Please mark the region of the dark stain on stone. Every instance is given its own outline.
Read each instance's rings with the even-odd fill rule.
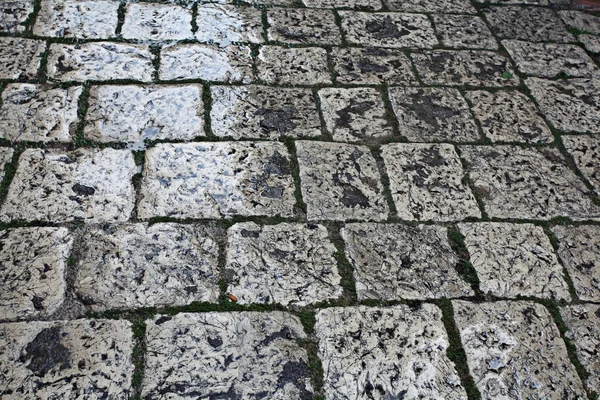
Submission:
[[[422,161],[430,166],[441,166],[445,164],[445,159],[441,155],[438,148],[434,147],[428,148],[423,150],[422,155]]]
[[[292,340],[293,336],[292,332],[289,327],[285,326],[280,330],[280,331],[272,333],[262,340],[258,346],[259,347],[265,347],[275,340],[281,338],[287,340]]]
[[[249,238],[258,238],[260,234],[260,232],[255,231],[251,231],[244,229],[242,229],[240,233],[241,233],[242,237]]]
[[[596,317],[600,318],[600,308],[599,308],[597,309],[596,309],[595,313],[594,313]]]
[[[73,192],[74,192],[79,195],[84,196],[89,196],[94,195],[95,191],[93,187],[82,185],[78,183],[76,183],[72,188]]]
[[[341,201],[344,206],[349,207],[360,206],[361,208],[365,208],[369,207],[369,201],[367,197],[357,188],[346,183],[343,187],[343,193]]]
[[[276,32],[288,39],[302,42],[306,41],[308,36],[304,33],[295,31],[289,27],[276,27]]]
[[[59,71],[64,73],[65,72],[69,72],[75,70],[75,68],[66,65],[62,62],[67,58],[63,55],[62,55],[58,57],[57,62],[57,66],[56,66]]]
[[[528,324],[532,324],[535,319],[537,318],[535,310],[533,307],[527,307],[526,309],[522,311],[522,313],[524,316]]]
[[[419,120],[426,123],[436,130],[441,128],[439,122],[450,118],[456,116],[460,115],[460,112],[449,107],[444,106],[436,102],[435,96],[431,95],[425,95],[423,90],[419,90],[415,93],[408,96],[412,100],[402,105],[414,113]]]
[[[276,199],[279,199],[283,197],[284,189],[281,187],[274,187],[268,186],[263,189],[261,193],[261,197]]]
[[[34,296],[31,300],[36,311],[37,310],[44,310],[44,306],[43,305],[44,298],[38,296]]]
[[[363,74],[364,73],[372,72],[381,73],[388,72],[389,68],[386,66],[379,65],[373,62],[367,58],[362,58],[357,61],[357,66]]]
[[[269,254],[274,258],[278,260],[283,260],[287,258],[290,254],[289,252],[284,251],[277,249],[273,249]]]
[[[282,176],[291,174],[291,170],[288,158],[281,154],[276,150],[273,155],[269,157],[269,158],[263,168],[263,171],[268,174],[272,174]]]
[[[371,101],[357,101],[354,99],[350,99],[350,105],[340,110],[336,111],[338,117],[335,121],[335,126],[346,128],[351,130],[351,134],[354,131],[350,125],[353,119],[352,115],[358,115],[362,116],[369,110],[374,107],[375,103]]]
[[[372,34],[375,38],[380,39],[393,38],[397,38],[408,35],[411,33],[410,27],[400,27],[400,30],[391,18],[392,17],[387,16],[385,18],[366,22],[365,27],[367,31]]]
[[[171,320],[173,318],[169,316],[160,316],[155,322],[156,325],[160,325]]]
[[[413,263],[409,256],[404,256],[401,260],[401,264],[402,268],[410,269],[413,264]]]
[[[309,376],[309,372],[307,364],[304,362],[287,362],[283,367],[283,369],[279,376],[277,387],[279,390],[289,384],[293,385],[299,390],[299,395],[298,399],[303,400],[311,400],[314,396],[308,391],[303,383]]]
[[[586,262],[578,265],[576,267],[579,271],[586,272],[590,272],[590,270],[594,267],[594,263],[590,262]]]
[[[186,293],[190,294],[194,294],[198,292],[198,290],[197,286],[193,285],[194,286],[186,286],[184,289]]]
[[[455,63],[455,58],[452,53],[444,52],[437,52],[439,53],[434,53],[430,55],[428,65],[429,69],[434,72],[439,73],[447,72],[448,67],[446,67]]]
[[[284,133],[289,132],[295,129],[296,125],[292,120],[293,116],[296,111],[293,107],[284,107],[283,109],[277,110],[261,108],[257,109],[254,113],[255,116],[261,116],[262,118],[259,124],[261,128],[268,132],[275,131],[279,133]]]
[[[210,346],[214,347],[212,348],[217,348],[222,346],[223,342],[221,338],[218,337],[214,338],[208,337],[207,340]]]
[[[208,397],[209,400],[236,400],[241,398],[241,397],[237,395],[234,389],[234,385],[230,386],[227,392],[223,393],[214,394],[210,394]]]
[[[58,327],[44,328],[24,349],[24,353],[20,356],[19,361],[23,363],[29,362],[27,366],[36,376],[41,377],[58,365],[62,369],[70,367],[70,354],[68,349],[60,343],[61,333]]]

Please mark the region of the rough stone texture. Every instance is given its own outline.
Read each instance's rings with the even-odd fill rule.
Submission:
[[[239,42],[262,43],[264,40],[262,34],[261,10],[249,7],[237,7],[233,5],[211,4],[199,4],[196,20],[196,24],[200,28],[195,34],[196,39],[201,42],[211,42],[218,43],[222,46],[226,46],[234,42]]]
[[[477,304],[456,300],[453,302],[455,319],[467,357],[470,371],[483,399],[507,399],[511,398],[544,399],[582,399],[586,397],[585,391],[573,365],[570,363],[566,347],[548,310],[540,304],[524,301],[483,303]]]
[[[4,0],[1,4],[0,15],[0,31],[12,33],[19,33],[25,31],[25,26],[23,24],[34,10],[34,4],[33,0],[20,0],[8,1]]]
[[[552,78],[559,74],[565,74],[570,77],[596,77],[600,76],[600,70],[582,48],[578,46],[566,44],[540,43],[531,43],[515,40],[505,40],[501,42],[516,63],[517,67],[522,73],[535,76]]]
[[[179,218],[211,218],[244,215],[291,216],[294,204],[294,186],[292,178],[288,152],[284,144],[273,142],[228,142],[208,143],[170,144],[160,144],[147,150],[138,213],[139,218],[163,216]]]
[[[131,383],[134,367],[131,357],[134,344],[131,323],[124,320],[117,321],[96,319],[90,320],[81,320],[70,321],[9,323],[0,325],[0,346],[3,350],[0,354],[0,384],[2,397],[8,399],[14,398],[31,399],[124,399],[132,396]]]
[[[448,337],[441,319],[441,310],[433,304],[424,304],[417,308],[402,305],[386,308],[365,307],[329,308],[317,312],[315,329],[319,344],[319,357],[323,362],[325,396],[330,399],[385,399],[420,398],[462,400],[468,399],[454,365],[447,357]]]
[[[225,269],[229,284],[226,291],[236,296],[239,304],[264,303],[276,303],[286,306],[304,306],[338,298],[342,295],[341,280],[334,256],[336,249],[329,239],[326,228],[321,225],[293,223],[260,226],[252,222],[235,224],[228,231],[227,257]]]
[[[495,4],[512,5],[529,5],[546,6],[550,4],[558,4],[566,0],[550,0],[550,2],[547,0],[494,0],[489,3]],[[489,0],[473,0],[474,2],[479,3],[488,3]]]
[[[586,50],[593,53],[600,53],[600,37],[598,36],[591,35],[585,34],[583,34],[578,36],[578,40],[582,43]]]
[[[0,79],[19,79],[21,78],[30,79],[35,77],[41,64],[41,59],[46,47],[46,43],[42,41],[22,38],[0,37]]]
[[[474,295],[469,287],[460,277],[455,268],[458,263],[458,258],[451,248],[445,226],[410,226],[395,224],[356,223],[346,225],[341,232],[345,245],[346,256],[354,268],[354,275],[358,300],[371,299],[386,300],[448,298]]]
[[[161,51],[159,74],[161,80],[176,80],[199,79],[218,82],[239,82],[248,83],[253,79],[251,49],[246,46],[229,46],[221,48],[216,46],[196,44],[181,44],[164,47]]]
[[[69,152],[58,150],[26,149],[19,158],[18,168],[10,186],[0,214],[3,221],[14,220],[59,222],[78,220],[94,223],[127,221],[131,215],[134,205],[135,192],[131,181],[137,170],[131,151],[107,149],[79,149]]]
[[[180,314],[173,316],[158,316],[147,322],[147,344],[148,350],[141,398],[150,400],[157,394],[170,398],[220,398],[243,399],[266,398],[280,400],[308,400],[312,398],[307,351],[296,342],[305,338],[301,323],[295,316],[281,312],[258,313],[254,312],[230,313],[211,313],[198,314]]]
[[[181,86],[141,86],[137,85],[95,86],[91,88],[88,101],[89,105],[84,133],[87,138],[102,142],[134,142],[133,149],[142,149],[144,140],[168,139],[173,140],[190,140],[200,136],[204,136],[204,110],[202,98],[202,86],[195,84]]]
[[[348,47],[344,48],[334,48],[331,52],[331,56],[337,76],[337,82],[344,84],[380,84],[384,83],[393,84],[413,84],[417,82],[413,74],[411,63],[407,56],[401,50],[378,48],[365,48]]]
[[[468,0],[384,0],[392,12],[393,11],[418,12],[426,12],[431,13],[435,12],[448,13],[456,13],[475,14],[476,10],[472,6]]]
[[[161,41],[170,40],[182,40],[194,38],[191,28],[192,16],[191,10],[175,5],[148,3],[129,3],[126,8],[125,18],[121,33],[123,37],[127,39],[150,40],[157,40]]]
[[[217,136],[223,137],[227,136],[236,139],[245,138],[268,139],[276,139],[281,136],[302,137],[313,137],[321,135],[321,124],[314,96],[310,89],[278,88],[252,85],[248,86],[211,86],[212,107],[210,116],[212,132]]]
[[[380,92],[372,88],[325,88],[318,92],[322,112],[326,128],[336,141],[355,142],[388,137],[393,135],[392,125],[387,119],[385,107]]]
[[[431,48],[439,43],[429,20],[426,15],[395,13],[373,13],[349,11],[339,11],[342,22],[341,26],[345,34],[345,38],[348,42],[361,45],[379,47],[406,48]]]
[[[95,312],[110,309],[132,309],[146,307],[183,306],[195,301],[204,302],[217,302],[219,293],[218,282],[219,276],[217,263],[218,253],[218,245],[203,228],[197,225],[186,225],[170,223],[158,223],[150,226],[140,223],[126,225],[93,227],[86,230],[80,240],[82,247],[79,251],[75,289],[80,299]]]
[[[366,146],[310,141],[296,141],[296,147],[300,172],[301,188],[303,199],[307,206],[307,219],[312,220],[346,220],[350,219],[367,220],[382,220],[387,218],[389,208],[383,195],[383,188],[376,162],[370,151]]]
[[[572,10],[567,10],[563,11],[558,11],[560,16],[566,24],[570,26],[583,32],[596,34],[600,34],[600,17],[588,14],[583,12]]]
[[[153,70],[152,61],[153,57],[147,46],[121,43],[101,42],[74,44],[75,45],[54,43],[50,45],[48,61],[48,75],[51,80],[66,81],[84,81],[93,80],[97,81],[126,79],[147,82],[151,81]]]
[[[553,135],[533,102],[521,92],[515,91],[498,91],[494,92],[482,91],[468,91],[465,96],[473,105],[472,110],[475,116],[479,121],[485,135],[493,142],[549,143],[553,141]]]
[[[468,169],[473,186],[483,203],[488,216],[495,218],[517,218],[547,220],[564,215],[577,220],[600,218],[600,207],[594,205],[589,197],[589,191],[583,183],[568,166],[563,157],[557,149],[549,148],[525,148],[506,145],[498,146],[461,146],[461,155],[469,165]]]
[[[435,50],[421,53],[412,53],[411,56],[423,82],[427,85],[450,85],[455,86],[459,85],[497,87],[502,86],[515,86],[519,84],[510,63],[509,59],[497,53],[489,51],[457,51]]]
[[[5,171],[4,170],[7,163],[11,161],[14,153],[14,149],[4,147],[0,147],[0,181],[4,180],[5,175]]]
[[[561,314],[568,328],[565,336],[575,343],[579,360],[590,374],[586,381],[588,388],[598,393],[600,392],[600,360],[597,355],[600,353],[600,306],[596,304],[582,304],[561,308]]]
[[[116,30],[118,23],[118,14],[119,2],[113,1],[95,0],[91,1],[83,0],[42,0],[41,8],[33,28],[33,33],[38,36],[59,37],[69,37],[83,39],[108,39],[116,36]]]
[[[34,317],[44,317],[52,314],[62,305],[65,296],[66,286],[64,275],[72,243],[72,238],[67,228],[32,227],[34,228],[17,228],[0,232],[0,279],[3,289],[0,293],[0,320],[13,320]]]
[[[483,9],[483,13],[490,24],[492,32],[499,38],[504,39],[520,39],[532,42],[552,41],[555,42],[570,42],[574,41],[573,35],[569,33],[559,17],[551,9],[536,7],[528,7],[509,6],[505,7],[491,7]]]
[[[558,254],[568,271],[578,297],[584,301],[600,301],[600,227],[590,225],[584,226],[572,226],[568,227],[558,226],[554,227],[553,230],[558,240],[559,244]]]
[[[573,158],[577,167],[588,181],[594,186],[596,193],[600,195],[600,139],[596,136],[565,136],[562,136],[562,138],[565,148]]]
[[[72,141],[77,121],[77,110],[79,97],[82,91],[82,86],[77,86],[66,88],[53,88],[49,85],[21,84],[8,84],[2,94],[2,104],[0,108],[0,137],[12,141],[25,141],[48,142],[56,141],[65,142]]]
[[[527,296],[570,300],[568,287],[562,276],[562,267],[553,251],[552,245],[541,227],[530,224],[520,224],[484,222],[476,223],[459,224],[459,229],[465,237],[465,243],[470,255],[470,259],[479,277],[481,291],[498,297],[509,298],[514,298],[518,296]]]
[[[397,87],[389,88],[389,94],[393,109],[399,123],[399,133],[413,142],[469,142],[481,140],[475,121],[466,101],[458,89],[446,88]]]
[[[435,14],[433,19],[437,33],[440,35],[442,44],[447,47],[463,49],[468,48],[481,48],[494,50],[498,48],[498,44],[483,20],[479,17],[475,16],[461,15]]]
[[[529,78],[525,82],[530,89],[546,119],[557,128],[569,132],[579,132],[600,133],[600,81],[596,79],[575,79],[555,81],[536,78]]]
[[[319,8],[339,8],[341,7],[346,8],[367,9],[375,11],[382,8],[382,0],[302,0],[306,7]]]
[[[258,73],[258,78],[269,84],[313,85],[318,84],[331,84],[331,78],[327,64],[327,53],[325,49],[316,47],[308,48],[289,48],[274,46],[263,46],[260,49],[256,62]]]
[[[267,17],[269,25],[268,32],[268,39],[270,40],[288,43],[336,44],[341,44],[341,35],[335,22],[335,18],[333,12],[329,10],[297,9],[271,9],[267,11]]]
[[[464,172],[459,158],[453,146],[445,144],[434,145],[428,144],[391,144],[382,146],[382,154],[390,181],[391,193],[397,209],[398,217],[407,220],[424,220],[447,221],[461,220],[468,217],[481,217],[481,213],[470,189],[463,181]]]

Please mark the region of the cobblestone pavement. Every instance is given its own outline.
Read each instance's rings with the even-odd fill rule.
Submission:
[[[597,399],[600,392],[600,13],[577,9],[564,0],[179,0],[0,0],[0,399],[349,399],[495,399],[502,400]]]

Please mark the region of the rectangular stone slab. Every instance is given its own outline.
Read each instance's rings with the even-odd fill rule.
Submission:
[[[45,41],[20,38],[0,37],[0,79],[18,79],[22,78],[29,79],[35,78],[41,65],[41,60],[46,48]]]

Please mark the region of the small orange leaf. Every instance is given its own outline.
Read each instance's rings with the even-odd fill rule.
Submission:
[[[228,293],[230,294],[227,295],[230,300],[234,302],[237,302],[238,300],[238,298],[232,294]]]

